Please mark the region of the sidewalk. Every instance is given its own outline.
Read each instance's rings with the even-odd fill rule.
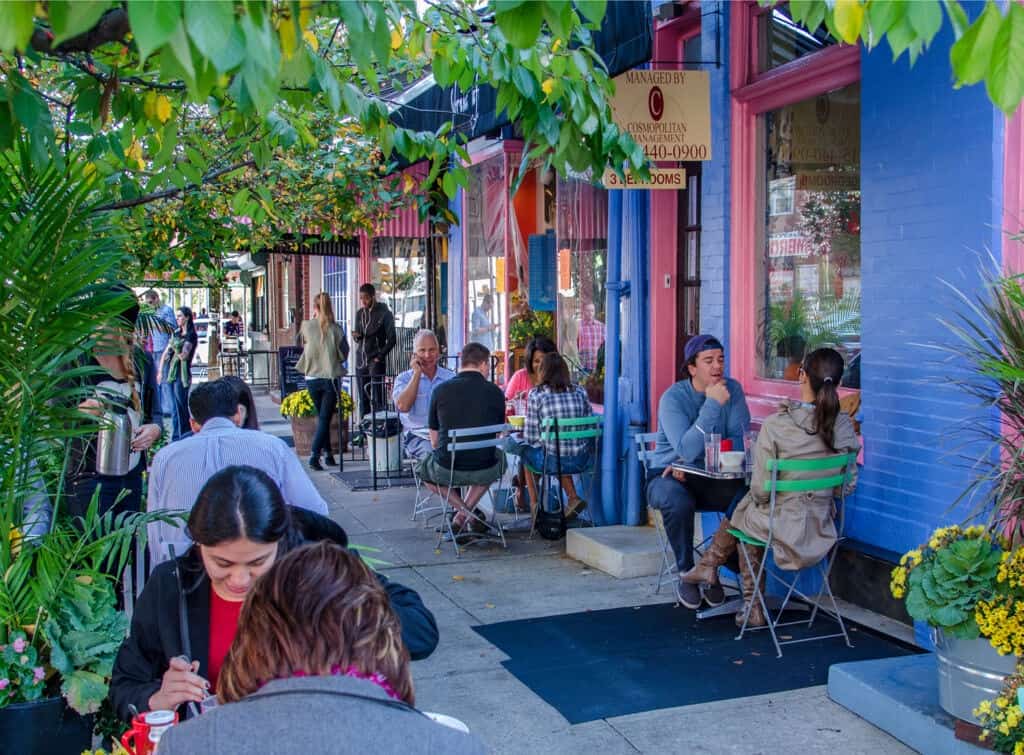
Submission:
[[[353,544],[380,548],[373,556],[391,563],[383,570],[389,577],[417,590],[437,618],[441,639],[433,656],[412,666],[419,709],[455,715],[482,737],[492,751],[502,753],[802,753],[912,753],[897,741],[828,699],[823,686],[767,695],[660,710],[572,725],[500,665],[507,656],[471,630],[472,626],[516,619],[672,601],[671,593],[651,594],[652,577],[617,580],[564,556],[564,544],[512,535],[507,552],[495,546],[470,546],[458,560],[448,544],[436,551],[436,533],[410,520],[413,488],[387,489],[375,492],[352,492],[330,473],[309,473],[330,507],[331,516],[345,528]],[[290,428],[266,396],[257,396],[265,431],[289,436]]]

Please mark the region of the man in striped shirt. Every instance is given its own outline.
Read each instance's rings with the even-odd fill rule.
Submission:
[[[586,302],[582,308],[582,317],[579,323],[577,340],[580,362],[584,369],[591,371],[596,370],[598,359],[598,354],[605,341],[605,327],[604,323],[596,319],[596,308],[593,302]]]
[[[170,444],[156,453],[149,472],[147,511],[190,511],[202,487],[213,474],[231,465],[248,465],[265,471],[280,488],[287,504],[327,515],[327,506],[301,465],[293,450],[281,439],[262,431],[239,428],[242,420],[235,389],[225,380],[217,380],[196,386],[188,397],[193,435]],[[173,545],[177,554],[181,554],[192,544],[182,525],[153,523],[148,530],[151,565],[155,566],[170,557],[168,546]]]

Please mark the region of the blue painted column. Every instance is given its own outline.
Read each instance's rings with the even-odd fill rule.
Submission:
[[[462,222],[464,193],[461,187],[449,204],[449,208],[459,220],[449,228],[448,274],[448,301],[447,324],[448,355],[458,355],[465,344],[465,330],[466,314],[465,310],[464,261],[463,239],[464,233]]]
[[[622,231],[624,217],[623,206],[624,190],[610,190],[608,206],[608,256],[606,280],[606,337],[605,346],[604,415],[601,467],[603,525],[617,524],[621,519],[618,459],[619,443],[619,413],[618,378],[621,358],[620,351],[620,334],[621,326],[620,303],[622,285],[621,276]]]

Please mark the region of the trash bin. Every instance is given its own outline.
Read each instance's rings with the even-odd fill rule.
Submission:
[[[401,468],[401,449],[400,442],[401,426],[399,414],[395,412],[378,411],[366,416],[361,423],[361,427],[368,440],[368,451],[371,468],[378,474],[386,474],[390,472],[398,472]]]

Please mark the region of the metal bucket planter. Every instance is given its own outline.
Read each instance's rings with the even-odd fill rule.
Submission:
[[[1001,691],[1005,677],[1013,673],[1017,658],[1012,655],[1001,656],[985,638],[966,640],[946,636],[941,630],[935,629],[934,634],[938,670],[939,702],[941,708],[956,718],[978,724],[973,712],[983,700],[993,700]]]

